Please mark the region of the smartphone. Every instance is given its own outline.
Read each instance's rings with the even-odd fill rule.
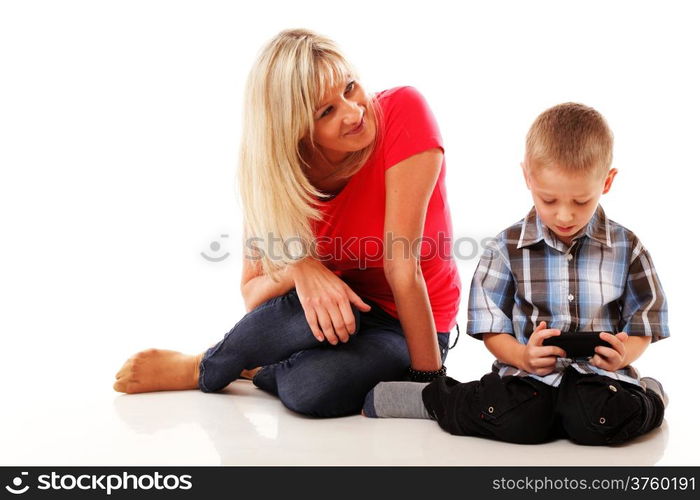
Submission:
[[[610,347],[610,344],[599,337],[600,331],[596,332],[583,332],[575,331],[573,332],[563,332],[558,336],[546,338],[543,342],[544,346],[552,345],[562,348],[566,353],[568,358],[587,358],[595,355],[595,346],[605,346]]]

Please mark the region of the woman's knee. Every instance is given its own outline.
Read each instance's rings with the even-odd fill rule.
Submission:
[[[297,413],[308,416],[322,418],[340,417],[359,413],[362,405],[362,398],[347,394],[335,387],[325,384],[307,384],[284,385],[278,388],[278,397],[285,407]]]
[[[282,403],[290,410],[304,415],[323,418],[338,417],[360,413],[365,396],[377,382],[374,378],[370,379],[353,373],[351,369],[342,369],[348,365],[336,356],[322,356],[329,353],[310,350],[298,354],[289,364],[277,366],[277,394]]]

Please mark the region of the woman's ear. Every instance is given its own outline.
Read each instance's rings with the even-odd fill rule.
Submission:
[[[607,175],[604,182],[604,186],[602,194],[605,194],[609,192],[611,188],[613,181],[616,176],[618,172],[618,170],[614,168],[611,168]]]

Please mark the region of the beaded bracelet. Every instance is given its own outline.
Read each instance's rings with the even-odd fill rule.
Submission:
[[[407,378],[411,381],[416,382],[430,382],[437,378],[446,376],[446,368],[443,364],[439,370],[429,371],[416,370],[411,367],[408,368]]]

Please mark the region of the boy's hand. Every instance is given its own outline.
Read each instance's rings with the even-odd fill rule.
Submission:
[[[523,368],[528,372],[539,376],[543,376],[552,372],[555,368],[557,357],[563,357],[567,355],[564,350],[555,346],[543,346],[542,343],[547,338],[560,335],[562,333],[557,329],[546,329],[546,323],[542,320],[531,335],[523,353]]]
[[[611,333],[601,332],[600,338],[609,343],[612,347],[597,346],[595,349],[596,354],[590,359],[590,363],[595,366],[602,369],[613,372],[618,370],[628,365],[625,359],[626,355],[626,349],[625,344],[629,337],[627,333],[623,332],[613,335]]]

